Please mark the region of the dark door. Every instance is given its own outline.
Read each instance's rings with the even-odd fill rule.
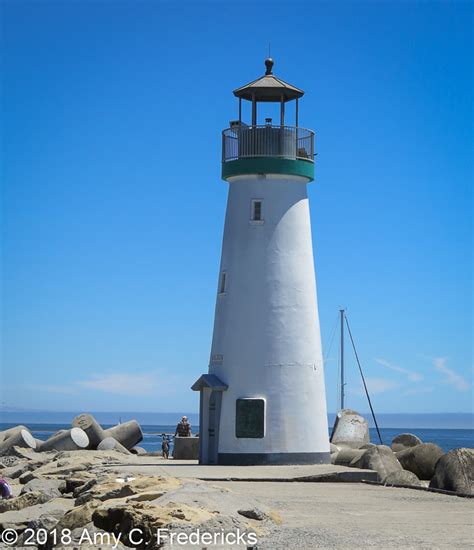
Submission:
[[[218,442],[219,421],[220,411],[220,404],[221,392],[213,391],[210,396],[209,402],[208,421],[208,464],[217,464]]]

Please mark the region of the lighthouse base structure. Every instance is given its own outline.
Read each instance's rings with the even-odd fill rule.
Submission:
[[[308,178],[286,174],[248,174],[228,178],[229,188],[209,374],[202,376],[192,388],[201,392],[200,419],[200,462],[206,464],[248,465],[255,464],[313,464],[330,462],[326,401],[307,188]],[[255,202],[259,203],[257,217],[254,208]]]

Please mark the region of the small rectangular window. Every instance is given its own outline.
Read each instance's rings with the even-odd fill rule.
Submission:
[[[222,273],[221,271],[219,286],[219,293],[221,294],[225,293],[226,287],[226,273],[224,270]]]
[[[253,200],[252,203],[252,220],[255,221],[261,221],[262,219],[262,201],[260,200]]]

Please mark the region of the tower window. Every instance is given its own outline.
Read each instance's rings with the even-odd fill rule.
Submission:
[[[252,200],[252,205],[251,220],[254,221],[262,221],[262,200],[260,199],[256,199]]]
[[[226,290],[226,275],[227,275],[225,271],[222,271],[220,275],[219,286],[219,294],[224,294]]]

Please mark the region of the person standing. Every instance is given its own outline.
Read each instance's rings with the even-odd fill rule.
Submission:
[[[168,459],[169,457],[169,442],[167,437],[164,433],[162,436],[162,454],[163,458]]]

